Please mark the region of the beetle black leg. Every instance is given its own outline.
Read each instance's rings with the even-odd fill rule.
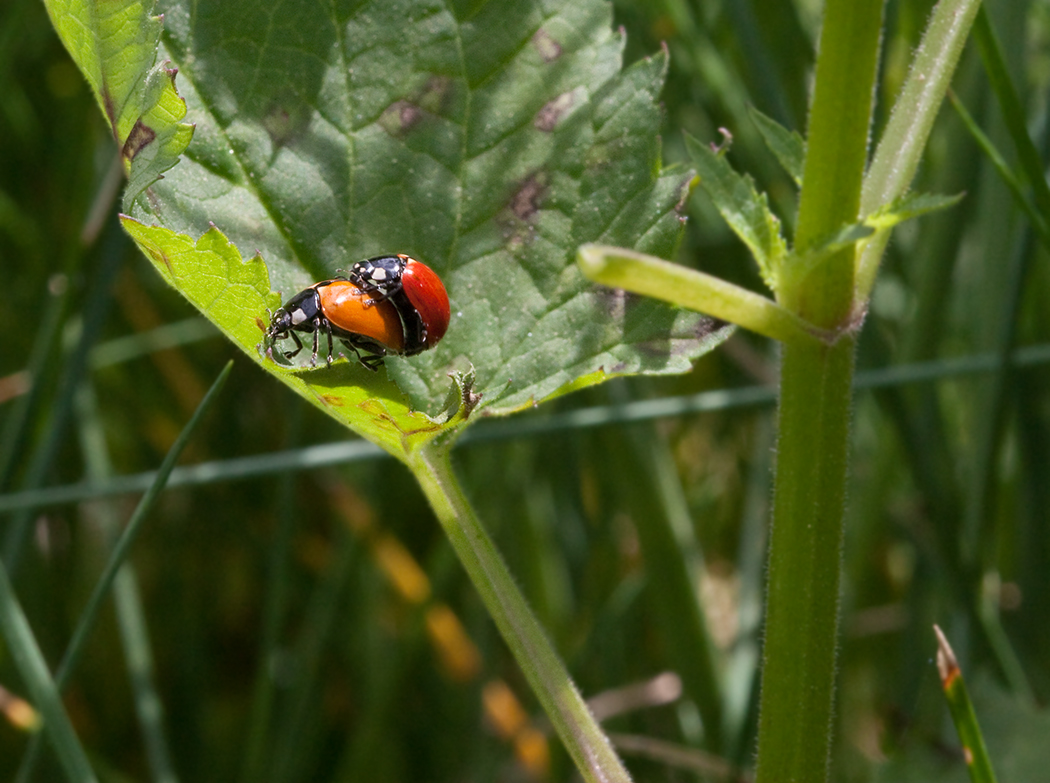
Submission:
[[[349,280],[356,285],[369,296],[369,299],[362,300],[363,307],[371,307],[386,301],[401,289],[399,283],[394,291],[386,293],[377,285],[365,279],[359,274],[351,270],[346,272],[348,281]]]
[[[373,372],[377,372],[379,367],[383,364],[384,357],[377,354],[373,354],[362,356],[359,353],[358,357],[362,365],[367,369]]]
[[[390,294],[384,294],[373,288],[372,290],[365,289],[371,298],[362,301],[362,305],[365,307],[372,307],[390,299]]]
[[[428,331],[421,319],[417,319],[414,327],[416,346],[427,346],[427,341]],[[408,328],[413,328],[410,324]]]
[[[360,347],[349,340],[343,340],[343,345],[352,352],[361,364],[370,371],[376,372],[383,362],[383,354],[379,354],[373,353],[366,348]],[[362,354],[363,350],[368,352]]]
[[[302,342],[294,331],[290,331],[286,334],[291,337],[296,346],[296,350],[283,353],[285,358],[290,360],[300,353],[303,347]]]
[[[358,348],[348,341],[343,341],[345,346],[351,350],[359,362],[368,369],[374,372],[375,368],[369,366],[365,359],[361,354]]]
[[[333,337],[331,328],[330,327],[325,331],[327,332],[328,348],[327,361],[327,365],[330,366],[333,360]]]
[[[311,367],[316,367],[317,360],[317,356],[319,345],[319,334],[316,329],[313,333],[313,348],[311,358]]]

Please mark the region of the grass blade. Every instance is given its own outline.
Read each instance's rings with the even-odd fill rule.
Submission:
[[[228,362],[169,451],[157,472],[151,486],[140,501],[127,526],[114,546],[109,560],[79,617],[78,621],[56,673],[54,684],[58,691],[62,690],[68,682],[83,652],[87,639],[97,620],[103,604],[126,559],[132,545],[136,539],[157,498],[166,485],[175,464],[206,413],[211,409],[232,369],[232,362]],[[28,780],[37,755],[36,747],[32,743],[27,751],[19,776],[20,780]]]
[[[681,677],[687,694],[698,707],[703,721],[705,747],[714,752],[724,753],[723,696],[719,685],[714,645],[710,637],[704,612],[698,600],[703,560],[692,526],[688,504],[669,446],[652,425],[634,425],[610,433],[611,453],[618,454],[620,473],[631,478],[623,483],[627,507],[637,521],[636,527],[647,572],[646,587],[662,629],[670,664]]]
[[[1050,248],[1050,230],[1043,214],[1025,196],[1022,185],[1005,159],[993,143],[978,125],[970,113],[954,93],[948,93],[952,104],[969,133],[996,170],[1013,197],[1015,202],[1028,216],[1034,229],[1038,234],[1044,246]]]
[[[993,92],[997,98],[1005,124],[1014,143],[1021,166],[1021,172],[1033,190],[1033,195],[1044,222],[1050,217],[1050,190],[1043,173],[1043,165],[1039,154],[1028,132],[1027,119],[1017,92],[1008,73],[1000,44],[994,30],[986,7],[982,6],[975,21],[973,33]]]
[[[6,567],[0,560],[0,628],[16,667],[25,682],[44,721],[43,732],[50,741],[69,781],[84,783],[97,780],[66,712],[54,680],[50,676],[49,669],[10,581]]]
[[[127,526],[114,547],[109,560],[92,593],[81,615],[68,647],[57,672],[56,681],[60,687],[64,686],[78,661],[87,637],[94,625],[101,607],[118,572],[150,513],[157,498],[166,486],[168,477],[196,429],[216,400],[232,369],[232,361],[226,365],[169,451],[157,472],[154,482],[140,501]]]
[[[995,783],[995,777],[980,728],[957,660],[947,639],[939,627],[934,624],[934,631],[938,639],[937,665],[942,685],[956,729],[962,744],[963,755],[973,783]]]
[[[35,489],[42,484],[66,435],[65,431],[77,386],[84,371],[89,351],[100,331],[105,319],[109,315],[112,284],[125,256],[127,241],[115,221],[109,221],[99,250],[101,256],[98,268],[91,271],[92,283],[82,314],[81,335],[76,346],[62,361],[62,375],[51,406],[50,417],[42,442],[28,458],[25,476],[25,489]],[[30,517],[27,513],[16,516],[6,528],[3,557],[12,575],[16,573],[29,529]]]

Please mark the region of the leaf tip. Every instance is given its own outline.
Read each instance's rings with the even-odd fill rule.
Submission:
[[[465,423],[479,406],[485,394],[476,390],[476,371],[472,364],[467,371],[456,370],[446,374],[452,381],[443,411],[444,417],[439,420],[442,425],[447,427],[452,425]]]
[[[943,688],[948,689],[954,680],[960,675],[960,671],[957,659],[945,635],[935,623],[933,629],[937,638],[938,646],[936,661]]]
[[[711,142],[710,145],[712,151],[720,157],[725,155],[729,150],[733,141],[733,135],[729,130],[723,127],[719,127],[718,132],[722,138],[721,142]]]

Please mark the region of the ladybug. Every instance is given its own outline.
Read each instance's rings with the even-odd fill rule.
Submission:
[[[340,339],[357,357],[366,368],[375,372],[387,353],[412,356],[435,345],[446,332],[450,318],[450,309],[446,291],[439,277],[423,264],[407,256],[379,256],[354,265],[347,275],[314,284],[290,299],[273,314],[266,336],[270,352],[277,341],[291,336],[296,348],[283,354],[290,360],[304,348],[297,332],[313,333],[312,366],[316,366],[320,335],[324,332],[328,339],[327,365],[333,361],[333,337]]]
[[[404,254],[373,257],[355,264],[346,274],[347,278],[369,294],[372,305],[388,301],[396,308],[404,327],[404,342],[403,355],[412,356],[432,347],[444,336],[450,322],[450,306],[444,285],[436,273],[423,263]]]

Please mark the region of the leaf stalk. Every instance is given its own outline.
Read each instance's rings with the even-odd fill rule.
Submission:
[[[524,598],[497,549],[466,498],[453,472],[447,446],[431,443],[411,453],[408,462],[442,525],[455,551],[555,729],[584,779],[596,783],[629,783],[630,777],[585,703],[550,641]]]

